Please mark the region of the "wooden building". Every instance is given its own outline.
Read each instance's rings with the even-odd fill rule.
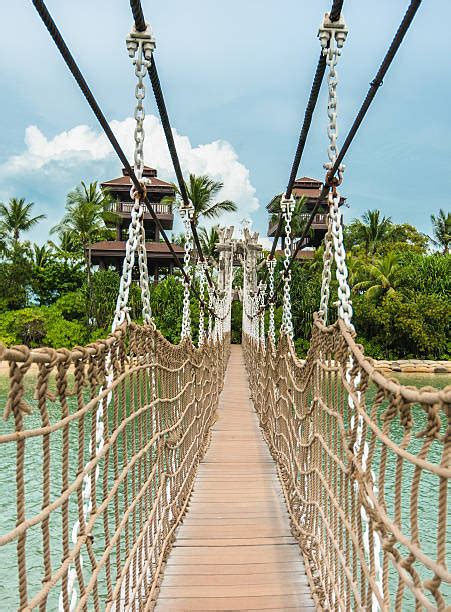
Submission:
[[[133,203],[130,193],[132,183],[127,171],[123,168],[122,176],[102,183],[101,187],[109,191],[114,199],[112,210],[117,214],[116,235],[114,240],[100,241],[89,246],[92,265],[98,265],[100,269],[114,268],[121,272],[124,256]],[[161,239],[159,230],[149,212],[145,212],[144,218],[147,258],[149,273],[156,284],[162,275],[172,274],[174,266],[172,256],[167,246]],[[145,166],[143,176],[151,181],[147,188],[148,196],[163,228],[167,231],[172,230],[174,220],[172,199],[175,199],[175,190],[173,185],[158,178],[156,169]],[[174,244],[173,249],[182,259],[184,251],[183,247]]]
[[[293,191],[293,196],[297,199],[303,196],[306,198],[304,206],[305,212],[301,213],[307,222],[314,207],[317,202],[323,186],[322,181],[307,177],[297,178],[294,184]],[[308,247],[318,247],[322,242],[327,231],[327,203],[325,200],[320,206],[314,218],[311,228],[311,235],[304,240],[304,245]],[[273,198],[267,206],[267,210],[271,216],[269,221],[268,236],[273,237],[275,236],[278,223],[272,220],[272,216],[277,208],[281,195],[279,194]],[[309,253],[309,251],[300,251],[297,255],[304,254],[300,257],[305,257],[305,253]],[[340,205],[344,204],[346,198],[342,197]],[[286,236],[282,235],[282,246]]]

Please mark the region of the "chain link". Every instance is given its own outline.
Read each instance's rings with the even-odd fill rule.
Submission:
[[[292,242],[291,237],[291,221],[296,202],[294,197],[286,198],[284,195],[281,199],[281,209],[284,221],[286,238],[285,238],[284,261],[284,269],[283,280],[284,284],[283,307],[282,322],[281,331],[292,338],[293,336],[293,331],[291,307],[290,285],[291,283],[291,271],[289,268],[291,256],[291,246]]]
[[[180,212],[184,226],[184,269],[185,270],[183,308],[181,337],[182,339],[186,337],[191,338],[191,325],[190,302],[190,265],[192,245],[192,239],[191,220],[193,216],[194,209],[192,205],[188,207],[184,206],[180,207]]]
[[[328,104],[327,108],[328,122],[327,134],[329,141],[327,153],[329,161],[324,164],[324,168],[329,172],[334,164],[338,154],[337,143],[338,134],[337,117],[338,100],[337,95],[338,76],[336,68],[341,51],[347,36],[348,31],[342,16],[336,22],[331,22],[327,12],[318,34],[329,71],[328,72]],[[340,272],[337,268],[337,278],[340,284],[339,293],[343,299],[344,306],[340,310],[340,317],[344,312],[348,317],[350,307],[349,296],[350,292],[345,289],[347,282],[347,269],[345,274],[346,263],[343,259],[344,248],[342,239],[341,216],[338,210],[340,198],[335,186],[329,196],[328,228],[324,242],[323,266],[321,294],[319,314],[323,322],[327,324],[330,289],[332,260],[340,261]],[[337,183],[341,184],[343,176],[344,166],[340,166],[338,170],[338,178]],[[337,246],[340,250],[337,255]]]
[[[276,264],[276,259],[269,259],[269,257],[266,261],[266,265],[268,270],[269,288],[269,293],[268,297],[269,301],[269,321],[268,336],[275,348],[275,325],[274,312],[275,308],[274,301],[274,275]]]
[[[328,228],[324,240],[323,266],[322,275],[322,282],[321,291],[320,306],[318,314],[325,325],[327,324],[328,310],[331,276],[331,270],[333,258],[332,245],[332,219],[330,214],[328,214]]]
[[[258,300],[258,308],[257,312],[259,312],[259,318],[260,322],[259,341],[262,348],[266,347],[265,346],[265,311],[264,307],[265,301],[265,297],[267,289],[267,283],[261,282],[259,287]]]
[[[155,49],[155,42],[149,25],[148,24],[145,31],[139,33],[134,26],[126,42],[129,55],[133,60],[137,81],[135,92],[136,103],[134,115],[136,123],[134,134],[135,145],[134,158],[134,170],[138,180],[142,179],[144,164],[143,147],[145,134],[143,125],[145,117],[145,112],[143,102],[146,93],[145,89],[144,80],[146,76],[151,62],[153,50]]]
[[[338,75],[336,69],[341,50],[346,39],[348,31],[341,15],[338,21],[331,22],[328,14],[326,13],[318,34],[326,61],[329,68],[328,75],[328,104],[327,111],[329,122],[327,131],[329,140],[328,153],[329,162],[323,165],[328,171],[332,168],[337,156],[337,140],[338,136],[337,119],[337,108],[338,102],[337,95]]]
[[[350,296],[350,289],[348,279],[348,273],[346,259],[346,254],[343,242],[342,215],[339,209],[340,195],[337,193],[335,197],[332,193],[329,194],[330,214],[332,221],[332,233],[334,252],[336,267],[336,276],[338,283],[338,291],[339,305],[338,316],[354,331],[354,327],[351,321],[353,312]]]
[[[199,283],[199,291],[201,299],[204,300],[205,298],[205,289],[206,277],[205,273],[206,263],[201,261],[200,262],[200,258],[197,263]],[[202,303],[199,306],[199,333],[198,346],[200,347],[204,344],[205,338],[205,318],[204,307]]]

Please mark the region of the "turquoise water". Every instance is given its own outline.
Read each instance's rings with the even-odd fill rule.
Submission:
[[[0,534],[6,533],[15,526],[16,509],[15,505],[16,487],[15,481],[16,447],[15,443],[7,443],[0,446],[1,459]],[[438,489],[437,479],[428,473],[422,477],[419,504],[419,519],[422,546],[426,553],[433,555],[436,545],[435,538],[436,504]],[[26,469],[26,514],[28,518],[39,512],[42,504],[41,484],[42,466],[42,439],[37,437],[27,440],[25,461]],[[0,548],[0,610],[10,611],[18,608],[17,583],[16,546],[15,542]],[[35,595],[41,585],[42,575],[42,539],[41,528],[39,524],[27,532],[27,564],[29,579],[29,596]],[[62,433],[52,433],[51,438],[51,500],[57,499],[61,491],[61,463]],[[451,384],[451,375],[408,375],[399,375],[399,381],[406,385],[443,387]],[[36,378],[32,373],[26,376],[26,399],[32,408],[32,414],[25,417],[25,429],[33,429],[41,425],[37,404],[33,397]],[[401,510],[402,520],[406,533],[410,532],[410,493],[413,471],[406,461],[403,477],[403,505]],[[50,522],[50,533],[57,533],[58,537],[52,539],[52,568],[58,567],[62,556],[61,531],[61,513],[54,512]],[[395,470],[396,465],[393,457],[388,457],[385,494],[389,511],[393,509]],[[69,482],[75,478],[78,448],[78,426],[74,421],[70,428],[69,435],[71,448]],[[0,374],[0,409],[2,412],[8,389],[8,376]],[[441,445],[434,442],[428,454],[428,461],[439,462]],[[49,610],[57,610],[59,588],[54,588],[47,605]],[[85,460],[88,461],[88,445],[91,429],[90,417],[85,422]],[[393,421],[391,437],[399,442],[402,435],[402,428],[399,422]],[[60,407],[48,402],[51,423],[60,418]],[[419,406],[414,413],[417,432],[425,421],[422,410]],[[0,421],[0,434],[13,431],[13,420],[11,416],[7,423]],[[94,532],[94,548],[97,555],[101,554],[103,538]],[[99,593],[101,600],[105,600],[106,591],[104,574],[100,574]],[[73,525],[76,519],[76,500],[72,500],[70,507],[69,525]],[[421,446],[421,440],[412,439],[407,450],[416,454]],[[403,601],[403,610],[412,610],[412,600],[407,593]],[[74,398],[69,398],[69,410],[75,410],[76,402]],[[393,571],[390,582],[392,591],[397,587]],[[89,569],[89,559],[84,554],[85,569]],[[120,502],[122,512],[126,504],[122,496]],[[101,487],[98,486],[98,499],[101,500]],[[113,565],[115,559],[114,553],[111,559]],[[406,553],[400,548],[401,555]]]
[[[417,508],[420,546],[424,553],[434,559],[437,552],[437,532],[439,485],[439,478],[433,474],[423,470],[421,476]],[[407,460],[403,462],[401,495],[400,522],[402,533],[411,539],[411,515],[412,487],[415,469],[413,465]],[[439,389],[451,384],[451,375],[445,374],[400,374],[395,377],[404,385],[420,387],[431,386]],[[427,423],[427,417],[421,406],[414,406],[412,410],[413,424],[411,436],[405,448],[410,453],[417,456],[423,446],[425,438],[421,434]],[[397,463],[395,454],[388,451],[384,491],[388,515],[393,521],[395,514],[395,479]],[[441,442],[434,440],[423,458],[430,463],[438,465],[441,461],[443,446]],[[395,418],[392,422],[389,435],[392,440],[401,444],[405,430],[399,419]],[[402,601],[402,610],[410,611],[415,608],[414,600],[409,591],[405,589]],[[398,584],[398,574],[394,569],[390,569],[390,593],[392,597],[392,606],[395,604],[393,600]],[[376,485],[379,472],[381,446],[377,444],[375,448],[373,469],[376,474]],[[422,565],[416,563],[412,566],[419,574],[422,579],[432,578],[432,574],[425,572]],[[449,603],[451,600],[451,585],[441,584],[441,590]],[[378,410],[378,426],[382,429],[382,415],[387,406],[386,401]],[[445,434],[447,424],[446,415],[441,413],[441,435]],[[409,551],[397,544],[396,548],[403,557],[407,556]],[[432,596],[428,596],[430,603],[436,607],[436,603]],[[450,553],[450,536],[448,532],[448,556]],[[448,489],[448,509],[451,502]],[[369,397],[374,396],[374,392],[369,391]],[[451,561],[451,557],[448,557],[448,567]]]

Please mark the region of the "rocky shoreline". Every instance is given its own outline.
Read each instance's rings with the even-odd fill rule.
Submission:
[[[397,372],[400,373],[411,373],[434,374],[451,374],[451,361],[406,360],[374,360],[375,366],[378,370]]]

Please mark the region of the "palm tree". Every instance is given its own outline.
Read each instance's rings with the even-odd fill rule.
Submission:
[[[91,270],[91,262],[89,245],[105,232],[108,224],[115,221],[116,215],[111,211],[112,197],[108,192],[98,188],[97,182],[90,183],[89,187],[83,182],[67,195],[66,206],[66,213],[60,223],[53,227],[49,232],[58,234],[60,238],[67,241],[71,236],[74,242],[78,241],[82,245],[87,275],[89,297],[92,295]]]
[[[433,233],[434,237],[432,241],[435,245],[441,247],[443,254],[448,254],[451,241],[451,212],[445,213],[444,209],[440,209],[438,216],[431,215],[431,220],[433,227]]]
[[[365,251],[367,255],[375,252],[378,245],[382,242],[390,238],[393,227],[390,217],[381,216],[380,210],[367,210],[362,216],[362,221],[356,219],[352,224],[357,240],[364,243],[365,247]]]
[[[205,227],[201,227],[199,231],[199,238],[204,256],[212,259],[213,260],[218,260],[218,254],[216,250],[216,246],[219,240],[218,227],[217,225],[212,227],[209,232]]]
[[[207,175],[197,176],[191,173],[189,176],[189,184],[186,185],[188,196],[194,207],[194,214],[193,219],[196,225],[197,225],[201,216],[207,219],[216,218],[225,212],[235,212],[238,206],[233,202],[229,200],[225,200],[220,202],[214,202],[215,198],[223,187],[222,182],[212,180]],[[180,191],[177,187],[176,189],[180,196]]]
[[[51,258],[52,253],[52,249],[45,245],[40,246],[36,244],[33,244],[33,249],[32,253],[33,261],[36,267],[44,268]]]
[[[57,244],[49,239],[48,244],[55,253],[60,257],[64,259],[69,259],[75,256],[81,255],[83,251],[83,248],[77,236],[73,233],[69,231],[64,231],[59,234],[60,243]]]
[[[366,275],[367,279],[359,282],[354,285],[354,290],[359,291],[364,291],[369,298],[378,298],[384,295],[391,296],[395,294],[398,284],[398,274],[400,267],[398,254],[394,252],[388,252],[384,257],[378,258],[372,263],[363,264],[359,269],[360,275]]]
[[[0,203],[0,233],[4,235],[11,236],[14,246],[19,242],[20,233],[32,229],[40,221],[46,218],[45,214],[38,215],[34,217],[30,214],[34,206],[33,202],[26,203],[25,198],[11,198],[8,204]]]

